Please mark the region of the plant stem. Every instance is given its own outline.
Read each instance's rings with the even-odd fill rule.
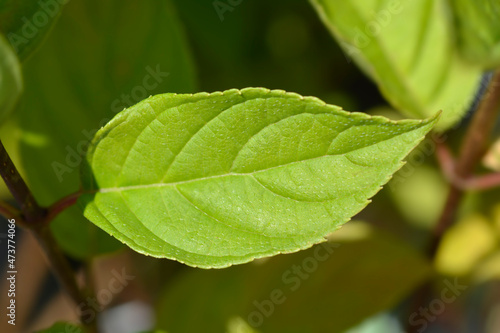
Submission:
[[[488,90],[483,98],[481,103],[473,118],[464,138],[456,164],[453,173],[460,179],[466,180],[473,174],[475,169],[485,152],[497,117],[500,105],[500,71],[497,71],[493,77]],[[446,203],[440,218],[433,232],[432,238],[428,250],[428,256],[433,259],[443,236],[446,231],[453,223],[460,203],[464,193],[463,189],[451,182],[449,191]]]
[[[476,111],[464,137],[457,162],[453,164],[453,159],[450,152],[444,146],[438,147],[438,158],[443,168],[443,170],[450,180],[450,186],[445,206],[433,232],[432,237],[427,252],[428,257],[432,260],[434,260],[441,241],[444,234],[453,223],[456,217],[459,206],[464,193],[464,188],[458,184],[463,181],[468,182],[475,170],[486,150],[498,113],[500,105],[500,69],[494,75],[487,92],[483,98],[481,103]],[[414,292],[412,303],[411,313],[418,313],[420,307],[425,307],[424,302],[427,302],[432,296],[432,282],[428,280]],[[406,331],[410,333],[416,332],[420,332],[419,326],[412,326],[408,320]]]
[[[73,274],[71,267],[58,246],[54,245],[57,244],[48,226],[43,226],[39,228],[34,228],[31,230],[44,250],[56,276],[60,282],[62,286],[64,286],[67,292],[76,303],[79,304],[85,301],[85,299],[80,292]]]
[[[9,190],[12,194],[14,198],[18,203],[25,221],[29,223],[40,220],[42,218],[46,215],[46,210],[38,205],[31,192],[22,178],[4,147],[2,142],[0,140],[0,174]]]
[[[74,193],[73,193],[62,198],[60,200],[53,204],[48,208],[48,212],[46,217],[45,219],[45,223],[49,223],[59,214],[67,208],[75,204],[80,196],[83,192],[82,191],[78,191]]]
[[[482,175],[476,175],[463,179],[459,177],[455,174],[455,165],[456,163],[449,149],[446,145],[441,143],[437,147],[436,151],[439,164],[441,168],[442,172],[449,183],[453,183],[456,187],[464,191],[471,190],[486,190],[500,186],[500,172],[494,172]]]
[[[0,140],[0,173],[10,191],[20,207],[20,212],[6,203],[0,202],[0,213],[6,217],[19,219],[20,224],[32,232],[35,236],[42,247],[53,269],[53,272],[63,287],[74,302],[78,305],[85,304],[87,295],[79,288],[73,271],[68,261],[60,249],[50,229],[49,224],[56,216],[66,208],[74,204],[81,193],[77,192],[66,197],[60,200],[47,209],[39,206],[11,159]],[[95,319],[86,321],[82,314],[80,319],[90,333],[97,332]]]
[[[72,269],[68,261],[58,246],[48,225],[43,225],[38,228],[32,228],[31,230],[34,234],[42,247],[51,265],[54,274],[60,283],[72,299],[77,305],[86,304],[87,300],[87,295],[78,286]],[[95,320],[86,320],[82,312],[80,319],[81,323],[85,325],[90,332],[96,332],[95,325]]]
[[[494,172],[496,173],[492,173],[472,178],[468,179],[465,183],[465,189],[481,190],[485,190],[500,186],[500,172]]]

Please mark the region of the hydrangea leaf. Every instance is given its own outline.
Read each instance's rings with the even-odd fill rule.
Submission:
[[[463,55],[469,61],[483,65],[487,69],[492,69],[500,66],[500,2],[489,0],[478,0],[474,1],[464,0],[449,1],[455,10],[459,44]]]
[[[84,206],[84,215],[95,224],[140,253],[174,259],[192,266],[219,268],[281,253],[295,252],[325,240],[325,236],[337,229],[368,204],[370,199],[402,164],[402,160],[423,138],[438,119],[393,121],[360,113],[350,113],[311,97],[260,88],[249,88],[208,94],[164,94],[151,97],[121,112],[96,134],[89,148],[82,174],[83,192],[79,202]]]
[[[435,129],[446,130],[462,119],[471,104],[482,73],[482,68],[478,65],[471,64],[462,59],[455,41],[454,27],[448,2],[443,0],[402,1],[384,0],[380,1],[370,0],[310,0],[325,24],[344,50],[349,60],[353,59],[361,68],[378,86],[382,94],[396,109],[413,118],[426,118],[434,114],[436,110],[443,110],[443,114]]]
[[[0,31],[4,34],[19,57],[20,59],[24,60],[30,56],[41,44],[54,25],[60,15],[62,9],[67,0],[60,1],[48,0],[40,0],[36,1],[28,0],[4,0],[0,2]]]

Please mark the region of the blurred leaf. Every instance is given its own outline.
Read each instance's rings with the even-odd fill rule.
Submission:
[[[64,1],[56,0],[40,0],[36,1],[30,0],[2,0],[0,3],[0,32],[4,34],[21,60],[24,60],[32,54],[40,45],[59,17]]]
[[[380,1],[370,0],[311,0],[324,22],[346,53],[350,57],[377,83],[381,92],[395,108],[411,117],[424,118],[433,114],[438,110],[445,111],[436,128],[443,130],[450,127],[463,117],[471,102],[481,75],[480,67],[471,65],[462,61],[458,54],[453,35],[453,25],[448,14],[447,2],[443,0],[401,1],[384,0]]]
[[[50,204],[61,197],[77,190],[79,186],[78,168],[83,159],[82,155],[95,132],[109,120],[114,114],[152,94],[163,92],[192,92],[195,88],[194,72],[185,38],[170,1],[142,1],[140,7],[136,1],[128,0],[99,1],[95,0],[72,0],[66,6],[63,14],[41,50],[25,64],[26,88],[26,100],[18,116],[19,122],[23,130],[21,152],[28,179],[37,199],[44,205]],[[79,207],[71,207],[55,220],[52,226],[56,237],[66,251],[74,256],[82,258],[117,249],[121,245],[84,218]]]
[[[159,326],[174,332],[223,332],[227,321],[235,317],[240,317],[257,330],[264,333],[327,332],[331,333],[342,332],[366,318],[393,306],[403,298],[430,273],[429,265],[411,248],[402,242],[365,224],[351,222],[332,235],[330,240],[305,251],[288,255],[283,255],[241,266],[236,266],[223,270],[188,270],[169,286],[162,296],[158,310]]]
[[[500,2],[497,0],[477,0],[473,1],[467,0],[455,0],[450,2],[455,12],[458,34],[458,40],[462,53],[466,59],[474,63],[479,63],[487,69],[491,69],[500,66]]]
[[[395,176],[398,182],[397,187],[391,189],[392,198],[401,212],[408,221],[417,226],[428,229],[432,227],[438,219],[444,205],[448,189],[446,182],[437,170],[427,165],[415,165],[411,161],[422,161],[422,156],[416,156],[414,160],[411,156],[421,154],[421,150],[418,148],[410,154],[409,161],[401,171]],[[429,140],[418,147],[423,147],[431,141]]]
[[[58,322],[51,326],[50,328],[39,331],[36,333],[84,333],[84,331],[81,326],[74,324],[66,322]]]
[[[14,119],[10,118],[5,119],[8,114],[14,108],[22,90],[22,78],[21,69],[17,57],[6,40],[0,34],[0,139],[20,172],[23,176],[24,173],[19,162],[19,155],[17,143],[19,139],[19,132],[18,127]],[[8,200],[13,197],[3,181],[0,181],[0,200]]]
[[[104,230],[140,253],[177,260],[192,266],[219,268],[250,261],[256,258],[297,251],[323,241],[325,236],[338,228],[367,205],[369,201],[402,165],[401,161],[423,138],[438,120],[392,122],[384,118],[342,111],[340,107],[328,105],[318,99],[277,90],[272,91],[261,88],[189,95],[165,94],[152,97],[122,112],[97,133],[89,148],[82,180],[84,193],[79,200],[85,207],[85,216]]]
[[[14,107],[22,91],[23,87],[21,69],[16,55],[8,43],[0,33],[0,123]]]
[[[470,274],[481,260],[489,253],[493,251],[496,245],[497,235],[488,220],[483,216],[476,213],[460,221],[449,229],[444,236],[437,253],[435,264],[438,271],[443,274],[455,276],[464,276]]]

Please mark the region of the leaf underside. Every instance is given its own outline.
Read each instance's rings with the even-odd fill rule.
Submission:
[[[453,23],[448,2],[441,0],[403,1],[383,0],[379,1],[369,0],[310,0],[314,7],[327,27],[345,51],[347,57],[354,60],[378,86],[381,92],[394,108],[410,117],[425,118],[432,116],[438,110],[444,110],[436,129],[445,130],[456,124],[465,114],[471,104],[482,74],[482,67],[464,62],[461,57],[455,39]]]
[[[84,194],[80,199],[85,217],[138,252],[154,256],[174,259],[192,266],[207,268],[220,268],[262,257],[298,251],[323,241],[325,236],[337,229],[368,204],[369,200],[402,164],[401,160],[411,151],[432,127],[436,120],[394,122],[384,118],[342,111],[340,107],[329,105],[315,98],[259,88],[190,95],[167,94],[154,96],[122,112],[97,133],[89,148],[82,176]]]
[[[463,0],[450,1],[455,12],[456,18],[457,32],[460,49],[465,58],[474,63],[479,63],[486,69],[494,69],[500,65],[500,2],[496,1],[486,0],[471,1]]]

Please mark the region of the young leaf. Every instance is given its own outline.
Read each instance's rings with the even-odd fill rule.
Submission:
[[[12,110],[22,90],[22,78],[20,66],[16,55],[8,43],[0,33],[0,121]]]
[[[84,214],[88,219],[138,252],[154,256],[174,259],[192,266],[219,268],[281,253],[294,252],[320,242],[368,204],[369,200],[402,164],[401,160],[409,153],[432,127],[436,120],[394,122],[384,118],[358,113],[348,113],[314,98],[259,88],[190,95],[165,94],[152,97],[122,112],[97,133],[89,149],[83,174],[83,189],[88,192],[79,199],[85,207]]]
[[[0,1],[0,32],[4,34],[19,57],[23,60],[33,53],[43,41],[47,34],[59,17],[63,4],[67,1],[41,0],[37,1],[27,0]]]
[[[77,189],[79,182],[78,169],[85,149],[97,130],[118,112],[136,103],[150,95],[165,91],[182,92],[192,92],[197,89],[190,53],[183,30],[171,1],[143,0],[139,6],[136,0],[86,0],[68,2],[59,20],[43,46],[24,66],[26,92],[23,98],[23,104],[16,116],[22,131],[20,149],[24,169],[30,186],[40,204],[48,205]],[[66,252],[77,258],[88,258],[94,255],[111,251],[122,245],[83,217],[78,207],[71,207],[58,216],[51,226],[57,240]]]
[[[445,1],[425,0],[417,1],[407,0],[397,1],[387,0],[377,1],[355,0],[350,1],[338,0],[311,0],[314,6],[325,24],[344,50],[348,59],[353,59],[378,86],[383,95],[395,108],[411,117],[424,118],[431,116],[437,110],[443,110],[443,114],[436,128],[442,130],[449,128],[462,118],[471,103],[482,72],[481,67],[464,62],[459,55],[453,32],[453,23],[448,13],[450,9]]]
[[[500,2],[489,0],[478,0],[474,1],[466,0],[449,1],[455,11],[458,34],[458,38],[461,50],[466,59],[472,62],[481,64],[487,69],[491,69],[500,66]]]

